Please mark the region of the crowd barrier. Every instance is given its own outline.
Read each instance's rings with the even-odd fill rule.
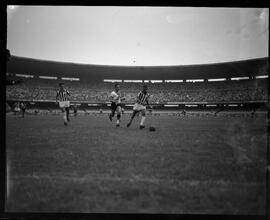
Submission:
[[[263,101],[239,102],[214,102],[216,103],[208,102],[171,102],[159,104],[151,104],[153,110],[193,110],[191,109],[198,110],[222,110],[226,109],[231,110],[242,110],[267,109],[267,101]],[[55,101],[49,100],[7,100],[7,104],[12,108],[16,102],[24,102],[28,109],[58,109],[59,105]],[[71,102],[71,106],[72,108],[75,104],[79,110],[106,110],[110,109],[110,102],[95,103],[85,102]],[[134,103],[122,103],[122,107],[127,110],[132,110]]]

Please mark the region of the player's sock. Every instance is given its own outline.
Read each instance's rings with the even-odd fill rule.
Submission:
[[[112,113],[110,113],[109,116],[110,121],[112,121]]]
[[[128,128],[131,124],[132,122],[132,118],[127,125]]]
[[[142,116],[140,124],[140,126],[144,126],[144,122],[146,117],[144,116]]]
[[[70,121],[69,116],[69,108],[66,108],[67,120]]]
[[[131,120],[135,119],[134,118],[138,112],[139,111],[134,111],[131,117]]]
[[[131,124],[134,118],[137,113],[137,111],[133,111],[131,118],[128,124],[127,125],[128,128]]]

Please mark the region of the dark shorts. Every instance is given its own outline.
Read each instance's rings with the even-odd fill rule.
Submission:
[[[121,108],[121,104],[117,104],[114,102],[112,102],[111,105],[111,109],[112,111],[116,111],[117,107],[120,106]]]

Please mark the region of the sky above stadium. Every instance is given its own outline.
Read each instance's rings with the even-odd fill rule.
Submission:
[[[12,55],[39,59],[77,63],[111,65],[151,66],[200,64],[233,61],[264,57],[268,57],[269,9],[251,8],[212,8],[190,7],[126,7],[112,6],[108,7],[88,6],[7,6],[7,47]]]

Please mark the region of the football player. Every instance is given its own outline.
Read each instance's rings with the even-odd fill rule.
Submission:
[[[14,110],[14,114],[16,118],[17,113],[21,111],[20,110],[19,102],[17,102],[14,104],[14,109],[13,107]]]
[[[120,86],[119,84],[115,84],[115,88],[114,89],[111,93],[109,97],[111,104],[111,113],[109,114],[109,118],[111,122],[115,114],[116,111],[117,115],[116,127],[119,127],[120,125],[121,113],[122,115],[121,108],[121,101],[125,100],[125,98],[121,96],[120,90]]]
[[[64,125],[68,126],[68,121],[70,121],[69,116],[70,101],[69,100],[70,94],[68,90],[64,88],[64,84],[63,83],[59,83],[59,91],[57,92],[56,99],[56,103],[59,103],[59,107],[60,107],[64,115],[63,117],[64,119]]]
[[[140,124],[139,128],[141,129],[145,128],[144,124],[146,116],[146,106],[150,106],[148,107],[153,108],[149,105],[149,101],[148,100],[150,96],[147,91],[148,91],[148,89],[147,85],[143,85],[143,87],[142,91],[139,92],[137,96],[137,100],[133,108],[133,112],[129,122],[127,125],[128,128],[131,124],[135,116],[140,112],[141,112],[141,116],[142,115]]]
[[[22,101],[19,105],[22,113],[22,117],[23,119],[25,114],[26,108],[26,104],[23,102]]]

